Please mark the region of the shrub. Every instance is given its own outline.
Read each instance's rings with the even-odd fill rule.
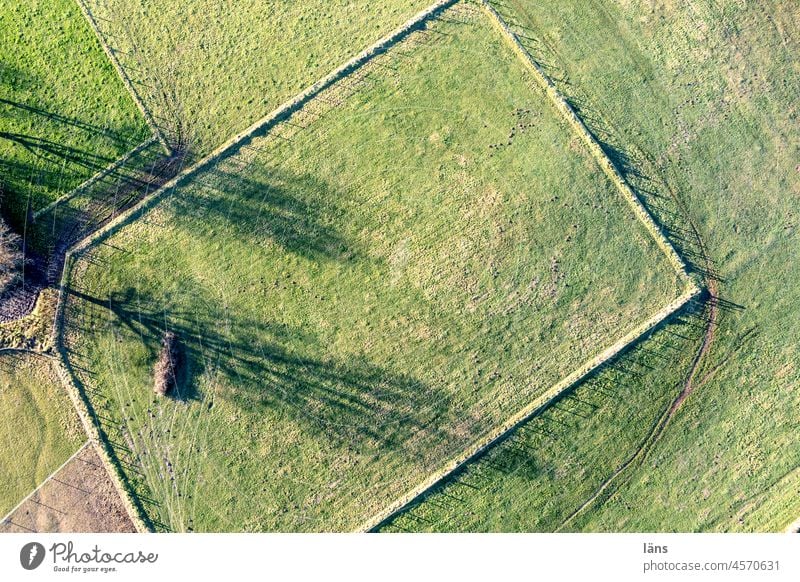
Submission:
[[[0,219],[0,297],[12,286],[19,280],[23,263],[23,254],[21,248],[21,240],[19,236],[11,230],[5,222]]]
[[[170,331],[166,331],[162,338],[162,346],[155,366],[154,375],[154,392],[160,396],[166,396],[170,391],[174,389],[177,383],[177,371],[179,364],[179,347],[176,334]]]

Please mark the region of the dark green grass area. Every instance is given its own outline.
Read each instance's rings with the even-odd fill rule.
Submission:
[[[73,454],[85,439],[72,404],[63,390],[50,362],[45,357],[19,353],[6,352],[0,355],[0,517],[9,511]]]
[[[548,388],[678,295],[677,276],[628,205],[603,174],[481,11],[463,3],[307,105],[302,111],[182,185],[156,207],[98,245],[75,267],[66,312],[69,358],[129,478],[158,530],[345,530],[358,527]],[[176,399],[154,399],[152,372],[164,329],[176,332],[183,349]]]
[[[719,315],[710,350],[695,377],[695,387],[641,466],[636,465],[569,527],[575,530],[780,531],[800,514],[800,442],[796,436],[800,402],[798,358],[800,307],[797,200],[800,195],[800,136],[798,122],[800,95],[800,15],[794,2],[717,3],[706,1],[661,5],[650,2],[542,2],[512,0],[496,5],[516,27],[531,52],[547,69],[666,227],[695,269],[720,290]],[[497,479],[477,493],[459,488],[460,503],[443,514],[432,508],[415,508],[414,514],[431,517],[432,523],[405,518],[397,524],[424,529],[555,529],[566,515],[589,498],[581,466],[566,468],[562,482],[568,484],[558,498],[563,507],[556,516],[543,518],[537,509],[552,496],[551,478],[544,474],[528,481]],[[611,427],[590,430],[594,420],[579,421],[563,438],[586,448],[626,449],[633,435],[645,433],[648,424],[629,422],[624,432]],[[656,404],[619,398],[611,414],[631,419],[651,417]],[[672,394],[676,371],[666,364],[649,375],[654,385]],[[546,456],[531,450],[521,462],[547,466],[562,463],[558,450]],[[615,458],[593,480],[600,483],[617,468]],[[690,221],[694,222],[711,260],[707,263]],[[507,507],[508,524],[487,511]],[[510,450],[492,454],[497,462],[517,454]],[[489,470],[481,465],[469,470],[477,474]],[[430,503],[443,503],[440,495]]]
[[[208,152],[243,130],[432,3],[427,0],[306,0],[302,1],[236,0],[235,5],[215,0],[184,0],[173,2],[161,0],[86,0],[110,46],[119,49],[118,56],[159,125],[172,143],[191,148],[198,155]]]
[[[73,0],[0,0],[0,168],[3,212],[19,225],[27,209],[37,210],[69,191],[149,137],[149,131],[129,94],[108,60],[91,29]]]

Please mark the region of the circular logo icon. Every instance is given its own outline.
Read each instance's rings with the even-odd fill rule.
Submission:
[[[20,552],[20,562],[23,568],[27,570],[33,570],[40,566],[45,557],[45,549],[43,545],[37,542],[30,542],[23,546]]]

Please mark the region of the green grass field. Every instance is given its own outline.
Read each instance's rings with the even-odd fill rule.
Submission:
[[[641,445],[646,435],[678,392],[693,353],[698,334],[693,317],[682,316],[645,342],[615,361],[523,426],[508,439],[435,489],[423,499],[380,527],[381,532],[474,532],[555,531],[576,508],[576,502],[592,495],[606,477],[629,458]]]
[[[792,2],[722,3],[703,1],[685,3],[549,1],[511,0],[497,7],[518,25],[530,48],[582,114],[683,249],[721,298],[710,346],[695,376],[695,387],[646,458],[623,473],[611,489],[569,524],[569,529],[612,531],[780,531],[800,514],[800,448],[796,434],[800,402],[798,359],[800,303],[797,200],[800,190],[798,131],[800,15]],[[667,403],[654,397],[651,401],[613,399],[565,432],[558,446],[539,449],[536,428],[546,421],[537,419],[519,438],[501,447],[440,492],[392,523],[397,529],[550,530],[557,528],[626,457],[617,453],[602,462],[606,475],[593,466],[588,476],[584,466],[562,452],[566,442],[586,453],[596,449],[632,451],[638,435]],[[656,388],[674,394],[675,369],[663,365],[645,375]],[[509,479],[485,479],[494,465],[524,467]],[[623,430],[602,418],[624,418]],[[542,505],[558,505],[541,515]],[[554,503],[553,482],[559,483]]]
[[[43,357],[11,352],[0,353],[0,476],[0,515],[5,515],[9,511],[73,454],[85,439],[73,407],[62,387],[48,360]]]
[[[235,8],[215,0],[185,0],[179,3],[154,0],[87,0],[110,44],[122,51],[118,56],[129,74],[136,82],[143,99],[173,142],[188,141],[197,154],[206,153],[270,112],[291,97],[403,23],[414,14],[432,3],[425,0],[393,0],[381,2],[366,0],[306,0],[302,2],[278,2],[263,0],[237,0]]]
[[[0,183],[3,211],[19,226],[29,204],[32,211],[40,208],[72,189],[149,137],[150,133],[134,103],[106,56],[74,0],[0,0]]]
[[[360,525],[556,382],[679,294],[678,278],[634,213],[559,117],[516,56],[482,13],[462,4],[314,100],[300,112],[184,184],[152,210],[100,243],[75,267],[66,311],[68,355],[128,476],[158,530],[347,530]],[[177,332],[185,353],[179,381],[183,401],[154,399],[152,371],[164,329]]]

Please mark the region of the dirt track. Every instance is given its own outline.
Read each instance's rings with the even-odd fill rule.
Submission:
[[[705,302],[707,306],[707,315],[702,342],[688,370],[680,392],[654,425],[641,444],[625,462],[598,487],[592,495],[563,521],[556,531],[561,531],[589,507],[600,499],[603,494],[607,492],[618,477],[634,464],[638,466],[643,463],[654,446],[660,439],[668,424],[684,401],[688,398],[698,385],[702,385],[707,377],[699,383],[696,382],[696,377],[713,345],[718,321],[719,309],[718,281],[714,273],[713,264],[705,243],[692,216],[679,196],[669,188],[672,198],[685,218],[690,227],[703,263],[702,269],[707,295]],[[613,497],[616,491],[611,491],[601,504]]]

